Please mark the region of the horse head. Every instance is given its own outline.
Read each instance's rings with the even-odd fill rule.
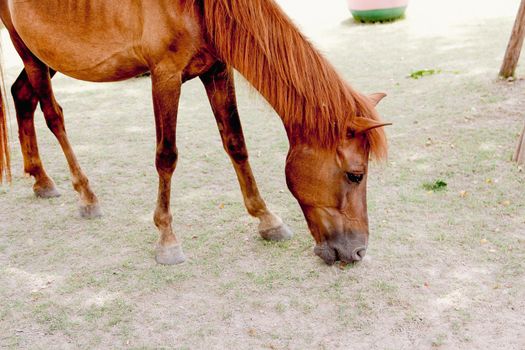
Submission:
[[[344,134],[338,144],[333,147],[320,147],[314,143],[304,142],[298,137],[294,138],[289,151],[286,164],[286,175],[288,187],[298,201],[306,219],[309,228],[317,244],[313,251],[329,265],[337,261],[349,262],[360,261],[365,256],[369,235],[366,194],[369,157],[373,147],[379,147],[376,136],[385,134],[379,128],[389,124],[365,117],[348,118]],[[371,104],[376,104],[386,95],[376,94],[369,97]]]

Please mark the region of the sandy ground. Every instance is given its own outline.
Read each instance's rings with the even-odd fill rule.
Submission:
[[[141,78],[114,84],[81,83],[60,75],[54,79],[56,94],[65,111],[70,140],[102,203],[104,218],[89,222],[79,218],[66,164],[59,147],[47,128],[39,111],[36,119],[42,159],[63,195],[55,200],[34,199],[31,180],[23,176],[13,108],[11,122],[14,179],[11,187],[0,187],[0,348],[269,349],[525,349],[525,200],[523,196],[525,173],[509,160],[524,122],[524,81],[500,82],[496,78],[519,1],[498,1],[496,5],[483,1],[412,1],[406,20],[386,25],[357,25],[351,21],[343,1],[280,1],[285,9],[356,88],[364,92],[386,91],[389,95],[378,110],[395,125],[389,129],[391,151],[388,165],[372,166],[369,190],[371,237],[368,261],[344,268],[325,266],[312,252],[313,242],[297,204],[286,189],[283,171],[287,142],[279,119],[243,81],[238,84],[239,104],[255,174],[269,206],[291,226],[297,235],[289,243],[264,243],[256,234],[256,222],[246,215],[233,171],[222,148],[202,86],[196,80],[185,85],[180,109],[179,134],[180,159],[174,186],[175,229],[183,241],[189,262],[175,267],[155,266],[152,247],[158,236],[151,220],[157,184],[154,166],[154,134],[149,81]],[[22,66],[3,33],[6,83],[11,84]],[[440,179],[449,183],[445,192],[427,192],[422,184]],[[406,78],[412,71],[438,68],[441,73],[417,80]]]

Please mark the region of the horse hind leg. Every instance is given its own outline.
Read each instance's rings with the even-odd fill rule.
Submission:
[[[60,196],[53,181],[47,174],[40,158],[35,130],[34,123],[34,113],[38,104],[38,97],[30,84],[25,70],[23,70],[15,82],[12,86],[11,91],[14,101],[19,131],[19,138],[23,155],[24,163],[24,172],[35,178],[33,189],[36,196],[44,198],[50,198]]]
[[[248,160],[248,155],[237,108],[232,70],[218,61],[211,70],[200,77],[204,85],[218,125],[223,145],[231,160],[239,181],[246,208],[250,215],[259,219],[259,234],[266,240],[278,241],[290,239],[293,235],[290,229],[284,224],[280,218],[269,210],[260,194]]]
[[[72,178],[73,187],[79,193],[80,201],[80,216],[88,218],[100,217],[101,213],[97,198],[93,191],[91,190],[87,176],[82,171],[67,137],[62,109],[56,101],[53,92],[51,82],[51,74],[49,68],[35,57],[27,53],[22,56],[24,63],[28,79],[37,96],[48,127],[56,137],[62,149],[67,160]]]

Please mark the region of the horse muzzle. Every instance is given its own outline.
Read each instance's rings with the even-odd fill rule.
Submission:
[[[322,242],[316,245],[313,252],[322,259],[326,264],[331,265],[338,261],[348,263],[352,263],[360,261],[365,257],[367,248],[367,239],[359,238],[352,238],[353,235],[341,235],[333,239]]]

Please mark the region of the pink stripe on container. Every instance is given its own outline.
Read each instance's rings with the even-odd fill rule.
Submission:
[[[408,0],[348,0],[349,8],[352,10],[356,10],[361,11],[365,10],[386,9],[391,8],[404,7],[408,5]]]

